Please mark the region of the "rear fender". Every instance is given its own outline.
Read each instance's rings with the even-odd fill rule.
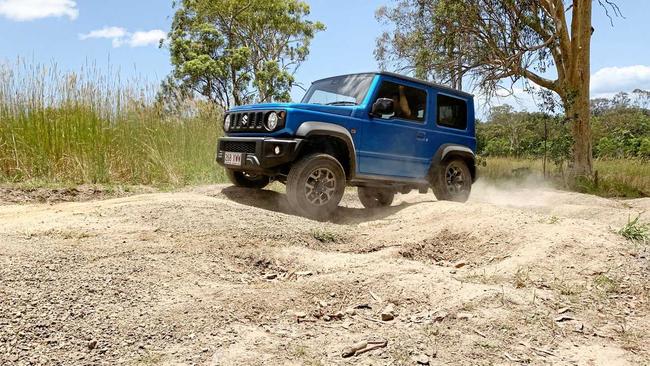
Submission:
[[[473,183],[478,179],[476,165],[476,157],[473,151],[469,147],[456,144],[443,144],[438,150],[434,156],[429,171],[431,176],[436,173],[438,173],[437,169],[439,169],[443,162],[456,158],[461,159],[466,163],[470,171]]]

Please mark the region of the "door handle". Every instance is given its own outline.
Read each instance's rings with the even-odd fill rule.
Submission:
[[[426,140],[426,133],[424,132],[417,132],[416,137],[416,139],[422,141]]]

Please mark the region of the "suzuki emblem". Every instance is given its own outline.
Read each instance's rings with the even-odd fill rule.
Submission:
[[[248,119],[249,119],[248,115],[244,115],[242,118],[242,123],[245,127],[248,123]]]

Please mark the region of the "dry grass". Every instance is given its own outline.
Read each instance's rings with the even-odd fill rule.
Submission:
[[[559,188],[571,189],[586,193],[609,197],[645,197],[650,195],[650,162],[632,159],[620,159],[616,160],[595,160],[594,167],[598,174],[598,184],[593,180],[582,180],[578,182],[568,182],[563,173],[567,167],[557,167],[551,162],[547,163],[547,176],[546,181],[555,185]],[[485,159],[485,166],[480,167],[480,177],[492,181],[517,180],[539,182],[544,180],[542,159],[521,159],[492,157]]]

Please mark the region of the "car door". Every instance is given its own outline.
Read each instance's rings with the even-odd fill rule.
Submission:
[[[400,178],[422,178],[426,176],[431,156],[427,156],[427,145],[431,133],[427,128],[427,110],[429,95],[427,88],[397,79],[385,78],[376,90],[371,100],[371,106],[378,98],[393,98],[395,108],[400,112],[389,115],[372,117],[362,124],[363,131],[361,140],[357,147],[358,153],[358,167],[360,175],[369,175]],[[407,114],[401,106],[405,97],[407,101]]]

